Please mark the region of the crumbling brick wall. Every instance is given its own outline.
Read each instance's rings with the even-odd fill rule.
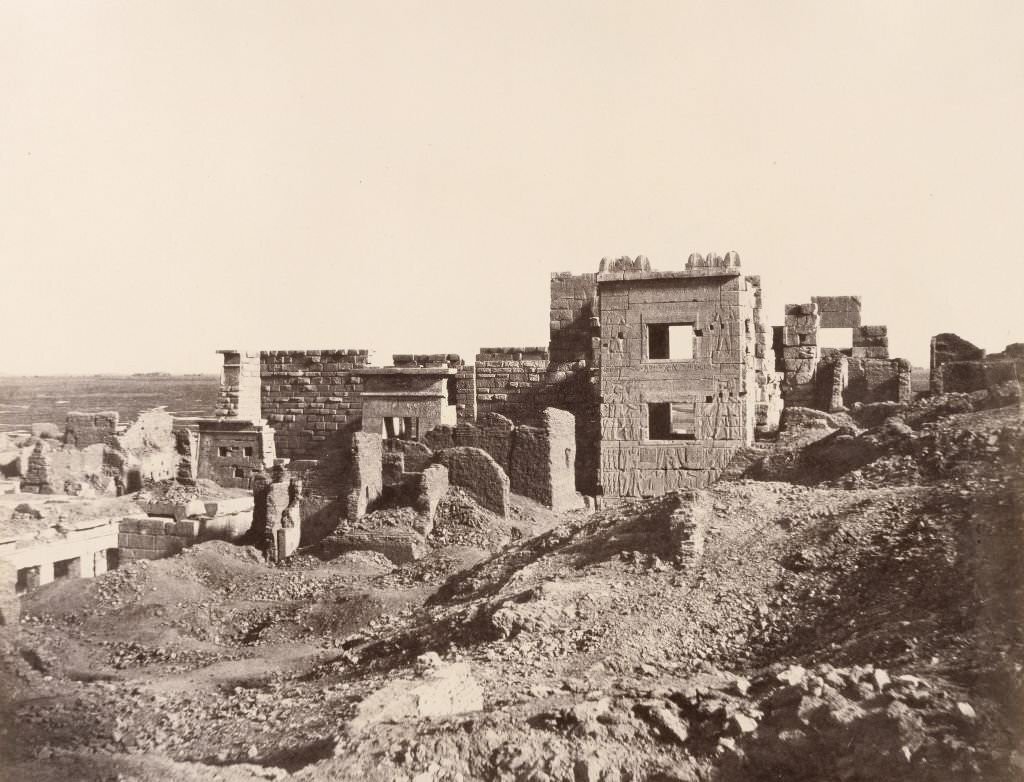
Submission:
[[[268,426],[242,419],[211,419],[200,422],[198,438],[197,478],[211,480],[222,486],[252,489],[254,476],[263,472],[271,466],[276,458],[274,430]]]
[[[439,456],[441,463],[448,468],[450,484],[465,488],[482,507],[486,508],[503,517],[508,516],[509,508],[510,483],[508,476],[496,461],[482,449],[470,447],[457,447],[440,452]]]
[[[111,443],[118,432],[119,415],[115,410],[97,413],[75,412],[68,412],[65,426],[64,443],[73,447],[83,448],[93,445]]]
[[[275,430],[276,451],[279,456],[295,459],[318,459],[331,447],[346,447],[345,432],[358,425],[360,419],[362,378],[352,374],[352,370],[365,367],[368,360],[368,350],[310,350],[306,351],[265,351],[260,354],[260,369],[262,381],[262,415]]]
[[[544,411],[544,424],[540,427],[519,426],[514,432],[510,478],[512,491],[531,498],[557,511],[561,511],[577,507],[580,501],[575,482],[575,460],[576,442],[574,417],[566,411],[549,408]]]

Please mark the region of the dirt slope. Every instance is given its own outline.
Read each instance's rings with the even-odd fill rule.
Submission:
[[[701,561],[677,566],[668,529],[679,499],[673,496],[555,518],[521,503],[515,525],[499,523],[457,497],[427,559],[395,570],[374,555],[349,555],[325,562],[306,554],[279,568],[266,568],[252,550],[207,543],[176,558],[114,572],[92,582],[54,584],[25,598],[20,638],[4,640],[0,766],[17,779],[127,779],[594,780],[1010,780],[1022,777],[1024,549],[1024,442],[1018,408],[938,410],[932,405],[865,428],[836,430],[795,446],[782,442],[761,477],[791,477],[795,465],[819,460],[811,478],[720,482],[708,492],[713,516]],[[349,723],[369,694],[396,678],[420,681],[416,658],[434,651],[446,662],[466,662],[483,691],[484,709],[448,717],[406,718],[356,729]]]

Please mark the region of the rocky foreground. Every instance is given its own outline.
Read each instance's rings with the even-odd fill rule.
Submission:
[[[425,558],[397,569],[381,555],[310,549],[278,567],[267,567],[253,549],[208,542],[171,559],[134,564],[91,581],[54,583],[25,597],[20,631],[0,638],[0,768],[7,779],[244,780],[580,780],[1015,780],[1024,777],[1024,601],[1024,433],[1017,404],[975,396],[842,417],[810,416],[707,492],[708,522],[697,535],[679,536],[686,500],[678,495],[556,517],[520,500],[512,527],[456,495],[445,503]]]

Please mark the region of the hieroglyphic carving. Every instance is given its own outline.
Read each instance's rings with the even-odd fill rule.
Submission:
[[[716,309],[706,328],[706,335],[711,341],[711,352],[710,359],[712,363],[717,363],[731,360],[733,353],[733,337],[730,330],[728,320],[720,309]]]
[[[732,381],[727,383],[721,383],[718,392],[712,396],[711,401],[701,403],[697,421],[697,439],[711,439],[720,440],[744,439],[742,400],[734,393]]]

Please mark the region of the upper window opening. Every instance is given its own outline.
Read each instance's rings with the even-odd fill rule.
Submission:
[[[679,361],[692,359],[695,333],[693,324],[649,324],[648,329],[648,359],[673,360]]]
[[[455,376],[448,376],[446,379],[446,388],[447,404],[450,406],[457,404],[457,380]]]

